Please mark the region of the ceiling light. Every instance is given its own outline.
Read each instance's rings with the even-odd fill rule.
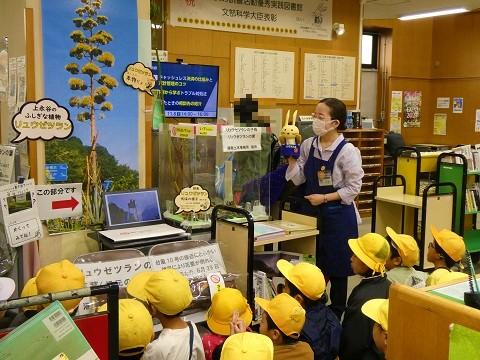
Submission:
[[[464,8],[453,8],[455,9],[450,9],[423,13],[405,16],[400,17],[399,19],[402,20],[409,20],[425,18],[430,17],[447,15],[468,12],[468,10]]]

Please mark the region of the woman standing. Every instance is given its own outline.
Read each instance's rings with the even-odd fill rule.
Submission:
[[[352,274],[350,263],[351,253],[347,242],[349,238],[358,238],[358,223],[360,219],[354,201],[362,186],[363,171],[360,150],[346,141],[339,130],[344,130],[347,113],[345,104],[340,100],[333,98],[325,98],[318,103],[315,109],[314,118],[312,126],[316,136],[306,139],[301,145],[299,159],[288,158],[289,165],[286,174],[286,180],[292,180],[295,185],[304,184],[305,198],[310,203],[309,212],[319,217],[320,233],[317,239],[317,263],[331,283],[330,298],[332,303],[331,308],[340,319],[346,305],[347,285],[348,276]]]

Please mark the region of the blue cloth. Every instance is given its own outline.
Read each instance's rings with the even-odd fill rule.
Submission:
[[[318,301],[308,308],[306,312],[306,320],[300,336],[300,340],[309,343],[314,353],[314,360],[334,360],[337,356],[339,352],[339,348],[340,344],[342,327],[338,319],[331,309],[325,305],[322,301]]]
[[[317,262],[319,266],[325,274],[330,277],[345,277],[353,274],[350,265],[351,251],[348,245],[348,239],[354,238],[358,238],[358,228],[354,204],[347,205],[343,204],[339,201],[334,201],[316,206],[311,206],[312,212],[317,214],[321,228],[319,236],[317,238]],[[315,194],[326,194],[338,191],[332,185],[328,186],[319,186],[318,171],[323,167],[332,174],[334,165],[340,151],[347,143],[343,139],[327,161],[314,157],[314,148],[313,143],[319,139],[317,137],[311,144],[308,158],[305,164],[304,171],[306,180],[305,187],[305,191],[306,195]]]

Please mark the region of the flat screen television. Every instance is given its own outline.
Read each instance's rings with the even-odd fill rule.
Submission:
[[[159,81],[162,81],[162,86],[164,94],[165,108],[165,116],[179,118],[217,118],[217,112],[219,70],[219,66],[161,62],[160,65],[160,79],[158,79],[158,62],[154,61],[152,64],[152,71],[157,81],[156,85],[156,89],[160,89]]]

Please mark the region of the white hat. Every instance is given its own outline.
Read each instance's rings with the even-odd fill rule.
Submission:
[[[15,290],[15,283],[13,279],[6,277],[0,277],[0,300],[7,300],[11,297]]]

